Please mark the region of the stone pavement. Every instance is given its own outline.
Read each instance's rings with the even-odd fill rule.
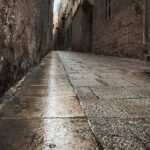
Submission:
[[[13,97],[6,102],[1,104],[0,107],[0,150],[48,150],[52,149],[57,150],[98,150],[98,148],[94,136],[90,127],[88,123],[73,89],[70,83],[67,75],[61,62],[60,61],[56,52],[53,52],[44,58],[39,67],[35,68],[26,79],[23,81],[22,86],[18,86],[18,90],[12,89],[9,91],[15,91],[15,94],[9,94]],[[7,95],[3,98],[7,99]]]
[[[35,67],[30,73],[4,96],[5,101],[0,104],[0,150],[47,150],[51,149],[58,150],[96,150],[100,149],[139,150],[150,150],[150,66],[142,62],[133,60],[94,55],[86,53],[64,52],[50,52],[44,59],[39,66]]]
[[[69,52],[59,52],[59,55],[67,73],[71,83],[76,93],[82,107],[87,118],[91,128],[97,139],[106,150],[110,149],[121,150],[150,150],[150,65],[147,65],[143,62],[127,59],[93,55],[89,54]]]

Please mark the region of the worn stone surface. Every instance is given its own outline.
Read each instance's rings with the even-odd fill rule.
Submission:
[[[150,98],[150,87],[132,87],[134,88],[130,87],[127,87],[127,89],[129,89],[133,92],[139,95],[140,97],[145,98]]]
[[[91,125],[96,135],[101,142],[105,150],[106,149],[119,149],[117,150],[128,149],[130,150],[135,149],[140,150],[144,150],[149,147],[145,144],[144,144],[142,140],[138,139],[138,138],[133,131],[128,128],[128,126],[127,126],[123,123],[117,118],[106,118],[102,117],[104,118],[97,118],[99,119],[93,118],[89,118]],[[148,127],[147,129],[149,130]]]
[[[5,102],[0,105],[0,149],[8,150],[11,149],[18,150],[23,149],[56,149],[60,150],[73,149],[85,150],[106,149],[150,150],[150,103],[149,90],[150,86],[149,65],[139,61],[94,55],[86,53],[87,54],[71,52],[51,52],[41,61],[40,65],[33,69],[20,86],[16,88],[12,88],[4,98]]]
[[[40,61],[43,56],[45,56],[52,47],[52,39],[53,9],[53,0],[45,0],[44,2],[41,0],[30,0],[26,1],[16,0],[0,0],[0,64],[1,68],[0,79],[0,95],[7,89],[18,81],[29,69]]]
[[[127,59],[113,58],[115,57],[98,56],[91,54],[86,54],[70,52],[58,52],[61,60],[65,67],[65,69],[78,97],[80,103],[98,142],[99,141],[104,149],[127,149],[131,150],[135,149],[140,150],[150,149],[149,139],[150,135],[150,100],[149,96],[150,80],[150,69],[149,65],[143,62]]]
[[[4,150],[19,150],[21,149],[26,150],[26,149],[30,150],[35,149],[35,150],[39,150],[43,149],[44,150],[51,149],[51,147],[54,147],[54,149],[59,150],[67,150],[65,149],[71,150],[75,149],[74,150],[78,149],[85,150],[89,149],[90,150],[98,150],[95,145],[95,141],[92,134],[91,130],[88,125],[86,120],[84,118],[82,119],[65,119],[59,118],[61,119],[57,119],[53,118],[55,119],[42,119],[22,120],[24,119],[12,120],[10,119],[0,120],[0,148]]]
[[[66,97],[60,96],[54,97],[56,96],[48,97],[25,97],[21,96],[23,97],[14,97],[16,98],[12,101],[7,103],[7,110],[5,106],[1,111],[3,115],[2,117],[4,118],[17,119],[26,119],[43,117],[47,118],[52,117],[61,117],[65,118],[70,117],[84,117],[84,115],[78,101],[77,101],[76,97]]]
[[[129,118],[127,119],[122,119],[123,123],[125,123],[141,140],[142,141],[147,144],[147,146],[145,145],[147,148],[148,150],[149,148],[147,147],[150,147],[150,124],[149,126],[150,122],[150,119],[148,118]]]
[[[81,107],[74,91],[70,83],[67,75],[62,64],[59,59],[56,52],[52,52],[45,57],[37,68],[33,70],[31,74],[29,75],[20,88],[15,91],[12,95],[11,99],[7,99],[7,95],[3,97],[5,100],[0,106],[0,149],[5,150],[45,150],[53,149],[58,150],[100,150],[97,144],[94,136]],[[35,85],[31,84],[33,79]],[[67,84],[63,84],[66,82],[67,80]]]

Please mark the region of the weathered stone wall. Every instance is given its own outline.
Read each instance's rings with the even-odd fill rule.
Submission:
[[[68,50],[71,50],[71,46],[72,34],[72,12],[73,14],[72,10],[73,6],[73,1],[68,1],[67,6],[65,10],[66,17],[65,21],[64,36],[65,34],[64,39],[65,39],[64,44],[64,48]]]
[[[99,54],[109,55],[123,57],[127,57],[138,58],[143,59],[145,54],[147,53],[146,50],[144,42],[145,42],[145,11],[144,4],[145,0],[112,0],[111,9],[111,18],[110,18],[106,20],[105,18],[106,6],[106,0],[95,0],[95,4],[93,16],[93,30],[92,49],[93,51]]]
[[[83,12],[81,6],[79,6],[80,8],[79,7],[73,19],[72,24],[72,50],[81,51],[81,36],[82,28],[81,24],[82,16]]]
[[[53,7],[53,0],[15,0],[0,0],[0,60],[1,71],[0,80],[0,95],[11,86],[17,82],[33,65],[37,64],[46,53],[50,50],[52,41],[52,29],[53,11],[52,13]]]
[[[89,51],[91,50],[91,46],[92,30],[92,9],[93,7],[89,5],[80,5],[76,12],[76,13],[73,18],[72,25],[72,50],[79,51]]]

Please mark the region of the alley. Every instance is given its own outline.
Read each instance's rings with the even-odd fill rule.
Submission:
[[[113,149],[146,150],[150,149],[150,66],[144,62],[123,58],[119,58],[95,55],[88,53],[67,52],[63,51],[59,52],[52,51],[41,61],[40,65],[35,67],[27,76],[14,87],[9,90],[4,96],[0,105],[0,150],[47,150],[51,149],[58,150],[84,150]]]

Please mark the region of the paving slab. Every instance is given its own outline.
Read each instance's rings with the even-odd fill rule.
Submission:
[[[96,74],[100,77],[104,79],[119,79],[123,78],[123,75],[121,73],[117,73],[117,71],[115,74],[114,70],[111,74],[111,72],[106,73],[108,72],[99,72]]]
[[[95,75],[97,74],[91,73],[86,74],[84,73],[79,73],[75,74],[69,74],[70,81],[72,79],[88,79],[86,80],[91,79],[99,79],[99,76]]]
[[[142,118],[149,117],[150,115],[150,99],[118,99],[114,100],[109,100],[121,110],[125,111],[128,115],[129,118]]]
[[[121,121],[120,119],[116,118],[97,118],[99,119],[93,118],[89,118],[90,124],[91,122],[91,127],[93,130],[95,134],[103,146],[104,149],[116,149],[120,150],[124,149],[133,150],[133,149],[140,150],[144,150],[148,147],[147,146],[142,140],[139,140],[137,136],[122,122]]]
[[[80,101],[80,103],[85,113],[85,114],[88,118],[95,117],[99,118],[106,117],[104,118],[111,117],[125,118],[129,117],[129,114],[127,112],[120,110],[118,106],[116,105],[115,104],[114,100],[110,99],[106,100],[107,99],[100,99],[97,97],[95,95],[89,88],[83,88],[85,87],[80,88],[76,87],[75,90],[78,97]]]
[[[89,86],[93,87],[97,86],[95,87],[99,86],[101,87],[104,86],[106,85],[102,83],[104,82],[101,82],[101,80],[91,79],[86,79],[88,78],[83,79],[83,78],[78,79],[70,78],[70,83],[71,81],[72,85],[76,87],[76,86],[79,87],[88,87]]]
[[[34,86],[32,85],[37,86],[35,85],[40,86],[53,86],[66,85],[70,84],[67,78],[62,79],[58,79],[52,78],[54,79],[50,80],[51,76],[50,78],[46,80],[47,79],[38,79],[40,80],[33,78],[35,79],[30,79],[25,82],[24,85],[28,85],[31,86],[29,85]]]
[[[108,99],[119,98],[117,99],[122,98],[139,98],[138,94],[135,94],[130,91],[126,89],[121,87],[116,87],[108,86],[106,87],[101,88],[97,87],[91,87],[91,90],[100,98]]]
[[[139,87],[147,87],[145,88],[150,87],[150,78],[148,77],[149,78],[145,77],[144,78],[144,74],[142,77],[138,77],[134,75],[129,75],[123,78],[125,79],[125,80],[130,82],[138,86]]]
[[[32,149],[39,150],[47,150],[51,149],[60,150],[98,150],[96,143],[90,128],[85,118],[64,119],[60,118],[56,119],[55,118],[53,119],[35,119],[31,120],[25,119],[19,119],[7,120],[9,119],[1,120],[0,118],[0,149],[5,150],[34,150]]]
[[[142,141],[144,142],[146,147],[147,147],[147,150],[150,146],[150,116],[149,118],[145,118],[139,117],[141,118],[135,118],[121,119],[121,121],[135,133],[141,140]]]
[[[80,105],[76,97],[27,97],[21,96],[23,97],[16,97],[11,101],[7,103],[7,105],[2,108],[1,113],[1,119],[9,119],[7,118],[14,119],[27,119],[44,117],[45,118],[56,118],[60,117],[64,118],[73,117],[84,117],[84,114]]]
[[[133,84],[130,82],[123,79],[102,79],[103,82],[111,86],[120,87],[131,86],[129,87],[135,86],[137,85]]]
[[[126,87],[126,89],[127,89],[138,95],[143,98],[150,98],[150,87]]]
[[[58,86],[54,85],[56,86],[49,86],[51,87],[45,86],[25,86],[20,89],[16,95],[19,96],[28,96],[43,97],[49,97],[60,96],[64,97],[65,96],[75,96],[75,95],[74,91],[72,87],[67,85],[68,86],[64,85],[66,86]],[[55,82],[53,83],[52,84],[52,85],[56,83]]]

